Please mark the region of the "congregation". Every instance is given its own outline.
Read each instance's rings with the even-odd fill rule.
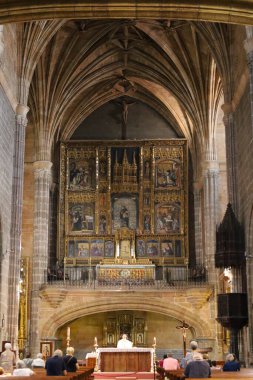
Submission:
[[[32,359],[30,354],[23,360],[16,360],[15,354],[12,350],[11,344],[6,342],[5,348],[0,357],[0,375],[4,375],[23,376],[30,376],[35,374],[34,370],[40,368],[45,368],[47,376],[65,376],[69,372],[76,372],[79,368],[79,366],[76,357],[74,357],[74,347],[67,347],[66,353],[65,357],[60,349],[56,349],[52,357],[49,357],[45,360],[42,353],[38,353],[35,359]]]
[[[185,378],[207,378],[212,377],[212,370],[219,370],[223,371],[230,372],[240,371],[240,363],[236,359],[235,355],[231,354],[227,354],[226,360],[223,366],[217,366],[216,361],[209,360],[208,355],[198,352],[198,345],[196,341],[190,341],[190,351],[184,356],[180,362],[174,358],[172,354],[164,355],[163,359],[158,362],[158,372],[164,375],[164,371],[175,371],[183,368]]]

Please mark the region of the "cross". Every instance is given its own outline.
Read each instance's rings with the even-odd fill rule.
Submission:
[[[183,344],[184,358],[186,355],[186,332],[190,327],[183,319],[182,325],[176,326],[176,328],[182,331],[183,340]]]

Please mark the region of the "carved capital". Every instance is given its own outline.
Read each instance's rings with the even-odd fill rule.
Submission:
[[[204,176],[214,175],[215,176],[219,174],[219,165],[218,161],[214,160],[207,160],[203,162],[203,166],[202,167]]]
[[[227,115],[234,112],[233,106],[232,103],[224,103],[221,107],[222,111],[223,109],[224,115]]]
[[[26,127],[27,123],[27,118],[26,116],[29,110],[29,107],[25,106],[27,105],[18,104],[16,108],[16,116],[17,124]]]
[[[51,172],[52,162],[48,161],[37,161],[33,163],[34,172],[35,180],[38,179],[46,179],[50,180],[51,178]]]

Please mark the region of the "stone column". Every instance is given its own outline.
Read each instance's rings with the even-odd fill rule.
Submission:
[[[216,242],[216,227],[218,219],[218,185],[219,169],[217,161],[213,160],[214,161],[206,161],[203,168],[204,184],[204,224],[205,232],[204,230],[205,244],[205,265],[207,269],[209,282],[215,284],[216,282],[215,258]]]
[[[27,120],[26,116],[29,109],[27,106],[19,104],[16,110],[16,126],[14,147],[13,166],[12,200],[12,206],[11,213],[12,217],[11,224],[11,235],[9,264],[9,290],[8,313],[8,319],[7,336],[13,345],[14,349],[18,349],[18,323],[19,301],[19,285],[20,269],[21,247],[22,208],[23,194],[24,166],[25,133],[25,128],[27,124]]]
[[[49,243],[48,245],[49,233],[49,207],[52,163],[48,161],[36,161],[34,164],[34,190],[35,194],[34,213],[34,223],[33,246],[32,280],[31,310],[30,329],[30,350],[33,356],[39,352],[39,315],[38,311],[39,305],[39,292],[41,285],[45,282],[45,278],[48,264],[48,251]]]
[[[202,184],[199,182],[194,182],[193,187],[194,185],[194,208],[195,230],[195,242],[196,260],[196,264],[202,266],[206,265],[205,264],[204,256],[203,251],[203,236],[202,215]]]
[[[234,114],[232,106],[230,103],[226,103],[221,106],[224,113],[223,121],[225,126],[226,150],[227,173],[227,177],[228,195],[229,201],[232,205],[236,214],[237,206],[237,185],[236,187],[237,179],[236,163],[235,144],[235,131]]]
[[[251,363],[253,359],[253,315],[252,311],[253,293],[253,256],[252,251],[253,247],[252,247],[250,236],[246,236],[247,244],[246,248],[247,252],[247,259],[246,263],[247,279],[248,301],[249,325],[249,342],[250,346],[249,353],[249,362]],[[250,95],[251,113],[251,128],[252,134],[248,137],[253,139],[253,28],[250,26],[245,26],[246,30],[247,38],[244,42],[244,46],[246,53],[249,72]],[[250,230],[246,232],[250,235]]]
[[[244,41],[244,46],[246,53],[248,66],[249,72],[250,95],[251,111],[251,132],[252,130],[251,139],[253,136],[253,34],[252,36],[253,32],[252,27],[248,27],[246,30],[248,38]]]
[[[3,25],[0,25],[0,67],[2,64],[2,57],[4,50],[4,45],[3,30]]]

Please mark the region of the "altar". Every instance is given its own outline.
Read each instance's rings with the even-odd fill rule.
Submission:
[[[98,352],[98,362],[99,370],[103,372],[149,372],[153,370],[153,362],[154,348],[133,348],[129,349],[107,348],[99,348],[97,352]]]

